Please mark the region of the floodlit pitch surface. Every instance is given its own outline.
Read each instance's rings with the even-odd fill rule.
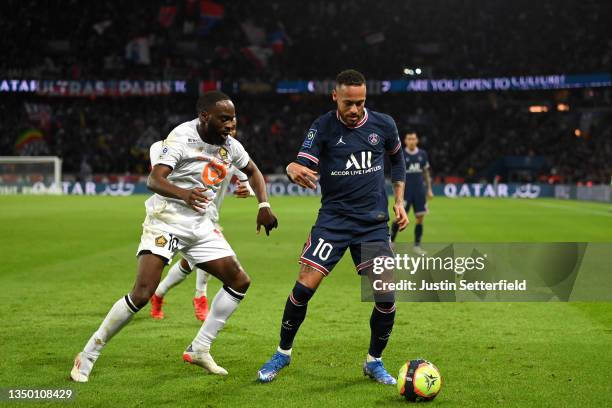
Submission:
[[[370,304],[360,303],[359,282],[346,255],[309,304],[308,316],[296,339],[292,364],[271,384],[255,383],[256,371],[276,349],[282,310],[298,271],[297,258],[318,210],[318,198],[271,198],[271,203],[281,226],[268,237],[255,235],[256,201],[227,198],[221,213],[224,232],[253,281],[247,296],[211,350],[216,360],[231,372],[227,378],[205,375],[200,368],[182,363],[181,353],[199,329],[191,304],[194,287],[193,275],[168,294],[164,321],[150,319],[148,305],[104,350],[86,385],[67,381],[74,355],[79,351],[115,301],[131,289],[136,271],[135,253],[144,216],[143,196],[121,198],[103,197],[0,197],[1,298],[0,363],[0,387],[72,388],[77,391],[73,406],[198,406],[319,406],[398,406],[404,403],[394,387],[379,385],[363,377],[361,367],[368,347]],[[420,357],[433,361],[441,370],[446,384],[434,404],[465,407],[476,406],[606,406],[612,397],[612,303],[399,303],[394,331],[384,356],[385,365],[394,375],[405,360]],[[612,241],[612,213],[610,205],[553,200],[455,199],[436,198],[430,203],[431,213],[426,219],[424,242],[490,242]],[[412,226],[400,236],[400,242],[412,240]],[[213,297],[220,285],[214,280],[208,294]]]

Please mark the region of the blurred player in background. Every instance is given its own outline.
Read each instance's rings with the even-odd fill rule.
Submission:
[[[218,333],[243,299],[251,281],[241,266],[228,242],[205,214],[206,208],[215,195],[228,170],[235,167],[247,174],[260,204],[257,216],[257,233],[263,225],[267,234],[279,225],[267,201],[266,185],[263,176],[241,144],[231,136],[236,116],[234,105],[229,97],[222,92],[212,91],[201,95],[197,103],[198,118],[175,127],[164,142],[161,153],[147,180],[148,188],[155,192],[145,203],[147,215],[143,224],[143,232],[138,250],[138,272],[133,290],[115,303],[100,326],[75,358],[70,377],[75,381],[87,382],[94,364],[106,343],[116,335],[149,300],[158,286],[164,266],[180,251],[189,263],[208,272],[222,281],[223,285],[212,302],[210,314],[191,343],[183,354],[183,360],[201,367],[213,374],[226,375],[227,371],[215,363],[210,353],[211,346]]]
[[[165,296],[169,290],[183,281],[191,273],[193,268],[190,266],[186,259],[182,258],[172,266],[165,277],[160,283],[151,299],[151,305],[150,316],[156,319],[164,319],[164,313],[162,309]],[[246,175],[234,167],[228,173],[221,183],[214,199],[208,206],[206,210],[206,214],[211,220],[217,229],[222,230],[219,224],[219,211],[227,190],[234,176],[236,176],[239,184],[234,193],[235,197],[242,198],[254,196],[254,192],[250,186]],[[196,289],[193,301],[195,317],[199,320],[204,321],[208,313],[207,285],[209,274],[196,267]],[[152,167],[154,167],[162,151],[162,141],[158,141],[151,146],[150,151],[150,158]],[[234,126],[232,133],[233,138],[236,134],[236,127]]]
[[[423,223],[424,217],[428,212],[426,201],[433,198],[429,161],[426,151],[417,147],[418,143],[418,137],[416,132],[407,132],[404,138],[404,156],[406,171],[404,200],[406,213],[408,214],[412,206],[416,219],[416,223],[414,231],[414,252],[420,255],[426,253],[421,246],[421,241],[423,233]],[[391,241],[395,242],[399,229],[397,222],[393,222],[391,230]]]
[[[314,189],[319,173],[322,196],[318,218],[307,239],[300,258],[301,265],[297,281],[286,302],[281,324],[280,344],[270,360],[264,364],[258,372],[259,382],[270,382],[290,363],[293,342],[298,330],[306,315],[307,305],[325,276],[327,276],[349,248],[358,274],[370,274],[375,257],[394,257],[389,241],[388,215],[388,201],[385,187],[384,164],[385,154],[390,158],[395,202],[393,206],[398,227],[403,230],[408,222],[403,203],[405,171],[398,132],[394,120],[385,114],[365,109],[366,87],[364,75],[354,70],[347,70],[338,74],[332,96],[338,108],[317,118],[307,133],[296,160],[286,168],[289,179],[302,187]],[[363,369],[364,374],[383,384],[396,384],[396,379],[385,370],[381,356],[390,336],[395,316],[395,300],[376,301],[370,318],[371,338]],[[365,242],[375,247],[374,253],[363,254]]]

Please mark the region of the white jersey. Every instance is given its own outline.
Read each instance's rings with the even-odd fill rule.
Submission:
[[[219,224],[219,214],[221,205],[224,199],[231,181],[234,175],[238,178],[239,183],[247,187],[251,195],[255,195],[249,184],[247,175],[233,166],[233,170],[229,170],[224,180],[220,183],[214,199],[210,203],[206,209],[206,214],[214,224]],[[163,141],[156,141],[150,148],[150,161],[152,167],[159,163],[157,161],[159,158],[163,148]]]
[[[206,189],[215,206],[221,204],[217,199],[217,195],[221,190],[223,195],[227,185],[223,181],[231,179],[232,173],[247,166],[250,157],[241,144],[230,135],[223,146],[205,143],[199,136],[196,126],[200,120],[196,119],[186,122],[176,127],[163,142],[158,142],[152,145],[150,151],[150,158],[152,166],[159,164],[167,165],[173,169],[167,179],[176,186],[186,189],[192,189],[198,187]],[[176,217],[185,217],[192,220],[204,215],[190,208],[184,201],[155,194],[145,202],[147,212],[167,221],[179,221]],[[211,212],[218,214],[217,208]]]

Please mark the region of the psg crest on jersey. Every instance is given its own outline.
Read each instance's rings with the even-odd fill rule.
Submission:
[[[371,145],[375,145],[379,143],[380,137],[375,133],[373,133],[368,136],[368,140]]]

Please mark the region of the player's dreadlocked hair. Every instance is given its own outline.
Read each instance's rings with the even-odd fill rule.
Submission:
[[[224,93],[220,91],[208,91],[203,94],[198,98],[196,106],[196,110],[198,114],[204,111],[206,111],[217,103],[217,102],[227,100],[232,100],[229,96]]]
[[[336,80],[336,86],[338,87],[344,85],[348,86],[355,85],[361,85],[365,83],[365,78],[363,74],[353,69],[349,69],[341,72],[337,75]]]

